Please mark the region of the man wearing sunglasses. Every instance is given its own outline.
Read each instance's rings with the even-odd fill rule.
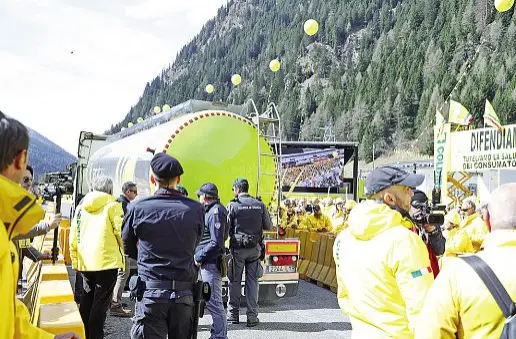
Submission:
[[[486,224],[478,213],[476,213],[476,207],[475,203],[471,200],[465,200],[462,205],[461,210],[461,214],[463,218],[460,228],[466,231],[471,239],[475,252],[481,251],[480,250],[485,237],[488,233],[487,225]]]
[[[418,235],[412,231],[415,226],[409,215],[413,190],[424,182],[424,176],[408,173],[396,167],[385,166],[376,169],[367,176],[365,184],[368,200],[355,206],[349,215],[348,228],[337,237],[333,249],[333,255],[337,269],[338,291],[337,295],[339,304],[342,310],[349,315],[353,329],[354,336],[362,338],[385,338],[389,337],[403,339],[413,338],[417,319],[422,308],[425,297],[434,280],[426,246]]]
[[[51,253],[42,253],[32,246],[30,244],[29,239],[46,234],[50,231],[53,230],[59,226],[62,220],[61,214],[54,214],[48,223],[44,220],[42,220],[37,224],[27,233],[18,235],[13,238],[17,246],[22,249],[22,254],[34,262],[38,261],[51,259]],[[28,165],[20,184],[25,190],[32,193],[33,174],[34,172],[32,167]]]
[[[28,162],[27,150],[29,145],[29,135],[26,127],[16,120],[6,116],[0,111],[0,278],[0,301],[2,318],[0,322],[0,338],[73,339],[79,339],[78,335],[72,332],[60,335],[55,335],[38,328],[31,323],[29,313],[26,307],[15,295],[19,260],[12,238],[20,234],[27,233],[34,224],[43,218],[45,212],[35,201],[35,196],[22,189],[20,184]]]

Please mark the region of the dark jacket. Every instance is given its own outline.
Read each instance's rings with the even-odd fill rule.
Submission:
[[[216,263],[220,255],[224,249],[224,243],[227,238],[227,234],[226,230],[228,230],[227,221],[227,209],[217,201],[205,207],[206,214],[205,215],[205,222],[203,236],[199,245],[196,250],[195,260],[200,263]]]
[[[262,236],[263,230],[271,230],[273,226],[270,216],[266,207],[262,202],[246,193],[238,195],[238,198],[232,201],[228,205],[228,218],[230,230],[230,236],[234,236],[236,234],[241,234],[257,236]]]
[[[127,214],[127,207],[130,202],[122,193],[116,200],[122,204],[123,212],[124,210],[124,215]]]
[[[196,282],[198,270],[194,262],[194,252],[201,239],[204,225],[204,210],[201,204],[191,199],[185,197],[176,190],[158,189],[154,196],[145,198],[132,204],[123,222],[123,239],[125,254],[132,258],[137,260],[138,273],[143,281],[169,281],[174,280],[184,282]]]

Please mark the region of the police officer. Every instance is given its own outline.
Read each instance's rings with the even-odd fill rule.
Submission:
[[[244,266],[246,274],[245,285],[245,293],[247,308],[247,327],[254,327],[259,323],[258,314],[258,280],[263,274],[263,268],[260,263],[261,249],[261,242],[264,230],[272,230],[272,224],[269,213],[262,202],[250,196],[248,192],[249,184],[246,179],[238,178],[233,182],[233,188],[235,199],[228,204],[228,221],[230,229],[230,248],[232,255],[228,266],[229,292],[228,315],[228,322],[239,324],[239,310],[241,294],[241,283]]]
[[[224,206],[220,202],[218,195],[218,188],[212,183],[205,183],[196,192],[205,208],[205,222],[203,236],[199,245],[196,250],[195,259],[197,265],[201,267],[201,273],[203,281],[209,283],[211,290],[211,297],[207,304],[207,308],[211,315],[213,320],[210,339],[227,339],[227,321],[222,298],[222,271],[223,259],[222,255],[226,253],[224,243],[228,236],[229,229],[227,226],[227,212]]]
[[[131,333],[132,338],[167,338],[190,339],[193,333],[194,309],[193,289],[198,275],[198,269],[194,261],[194,254],[202,235],[204,224],[204,211],[202,205],[195,201],[185,197],[176,189],[184,170],[176,159],[164,153],[157,153],[151,161],[151,180],[157,184],[158,188],[154,195],[133,203],[124,219],[123,238],[125,253],[130,257],[137,260],[138,276],[131,278],[130,285],[132,294],[137,296],[137,300]]]

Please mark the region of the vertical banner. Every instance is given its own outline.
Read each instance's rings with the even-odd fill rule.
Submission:
[[[446,123],[438,126],[434,126],[434,188],[441,190],[441,203],[448,205],[454,200],[448,196],[448,188],[447,177],[450,170],[451,154],[450,129],[450,124]]]

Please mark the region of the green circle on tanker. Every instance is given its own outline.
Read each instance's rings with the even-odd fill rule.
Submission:
[[[257,191],[258,163],[258,133],[256,128],[244,121],[229,115],[221,116],[201,116],[196,114],[197,119],[192,122],[177,133],[170,144],[167,153],[179,160],[185,170],[180,182],[187,188],[191,198],[195,198],[195,192],[203,183],[212,182],[217,185],[221,202],[226,205],[233,198],[232,183],[236,178],[241,177],[248,179],[249,183],[249,193],[255,197]],[[260,191],[263,202],[268,205],[273,197],[276,186],[276,178],[271,175],[263,175],[260,179]],[[275,173],[276,167],[274,157],[262,156],[260,160],[262,173]],[[261,153],[273,154],[270,146],[266,140],[261,138]]]

